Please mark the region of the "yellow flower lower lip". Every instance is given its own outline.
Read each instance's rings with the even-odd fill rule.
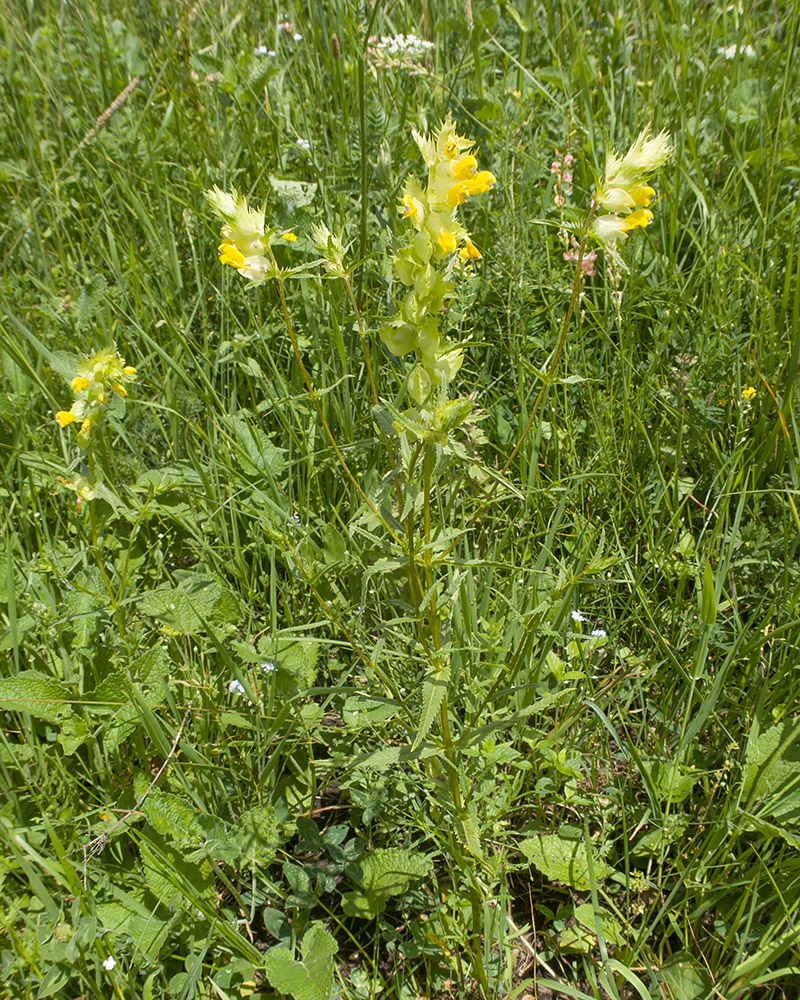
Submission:
[[[477,260],[482,259],[482,253],[469,238],[466,238],[464,247],[461,248],[460,255],[463,260]]]
[[[646,208],[639,208],[623,220],[622,231],[628,231],[640,226],[648,226],[653,220],[653,213]]]
[[[468,190],[469,194],[478,194],[486,192],[492,189],[495,185],[497,180],[494,174],[490,171],[482,171],[473,177],[465,182]]]
[[[227,264],[236,268],[240,269],[244,266],[245,260],[243,255],[235,245],[226,239],[219,247],[219,259],[222,264]]]
[[[445,230],[439,234],[437,242],[444,253],[453,253],[456,247],[455,238],[452,233]]]
[[[463,204],[467,199],[470,192],[468,182],[459,182],[449,188],[447,195],[447,200],[450,205],[457,206]]]
[[[74,392],[79,392],[85,389],[89,385],[89,381],[87,378],[80,376],[76,376],[72,381],[71,386]]]
[[[55,418],[59,425],[59,426],[63,428],[75,421],[76,417],[69,411],[57,411]]]

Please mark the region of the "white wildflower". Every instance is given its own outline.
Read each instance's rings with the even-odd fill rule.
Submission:
[[[109,956],[102,963],[103,968],[107,971],[111,971],[115,968],[117,963],[113,957]]]
[[[598,628],[591,631],[591,636],[597,638],[606,638],[607,634],[605,630]]]
[[[571,619],[576,622],[582,623],[586,620],[584,616],[577,610],[571,610]]]
[[[229,682],[228,689],[229,693],[234,694],[244,694],[245,689],[239,680],[234,679]]]

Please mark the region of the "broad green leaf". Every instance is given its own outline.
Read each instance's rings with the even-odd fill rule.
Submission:
[[[196,810],[185,800],[172,793],[155,790],[151,790],[141,807],[149,824],[173,846],[184,850],[195,847],[205,839],[205,831],[201,823]],[[136,794],[140,795],[148,784],[140,779],[136,783]]]
[[[153,830],[149,830],[141,843],[140,858],[146,881],[153,893],[164,903],[173,903],[180,906],[193,905],[202,900],[211,901],[214,895],[214,879],[212,866],[206,861],[196,864],[185,860],[182,853],[172,847],[166,840]]]
[[[70,703],[70,689],[61,681],[35,670],[19,672],[15,677],[0,679],[0,710],[19,712],[26,712],[36,718],[55,723],[74,713]]]
[[[236,456],[246,475],[253,476],[263,476],[266,472],[269,477],[276,477],[282,474],[286,464],[283,450],[277,447],[246,411],[240,411],[229,418],[229,422],[239,447]]]
[[[251,808],[242,813],[235,830],[229,831],[240,845],[242,858],[249,863],[264,866],[268,865],[274,860],[277,847],[281,840],[278,821],[273,806],[265,805]]]
[[[269,181],[276,195],[289,209],[308,206],[313,202],[317,189],[317,184],[293,180],[285,180],[279,179],[269,174]]]
[[[223,589],[218,581],[199,575],[186,577],[178,587],[163,587],[141,594],[137,599],[137,611],[156,619],[178,634],[191,635],[206,631],[208,626],[236,624],[241,613],[237,598],[229,589]]]
[[[303,637],[280,636],[275,638],[267,637],[258,644],[265,665],[276,667],[276,691],[279,696],[291,697],[299,691],[304,691],[313,686],[317,673],[317,662],[320,644],[316,640]]]
[[[361,859],[362,879],[362,888],[343,894],[343,908],[348,915],[372,919],[383,911],[389,899],[408,890],[411,883],[428,875],[432,866],[431,857],[400,848],[377,848]]]
[[[597,946],[597,938],[594,908],[591,903],[584,903],[575,907],[573,913],[576,924],[562,932],[559,938],[559,945],[563,948],[573,948],[587,954]],[[620,922],[606,910],[601,907],[599,912],[602,932],[607,944],[623,945],[625,940]]]
[[[58,964],[52,965],[42,980],[37,995],[37,1000],[42,1000],[55,994],[60,992],[70,979],[70,970],[66,965]]]
[[[300,961],[295,960],[290,950],[282,945],[276,945],[264,955],[264,970],[271,985],[274,989],[297,1000],[329,1000],[333,991],[334,981],[334,957],[338,950],[337,943],[321,922],[313,922],[305,934],[300,947]]]
[[[568,838],[556,833],[536,835],[519,843],[520,850],[537,869],[550,880],[561,882],[581,892],[590,889],[589,860],[583,838]],[[613,871],[604,861],[593,854],[591,859],[595,880],[599,883],[609,876]]]
[[[657,974],[659,982],[666,997],[670,1000],[700,1000],[708,995],[711,985],[707,973],[691,955],[685,952],[681,952],[672,956],[666,961]]]
[[[793,720],[787,720],[762,733],[747,747],[741,800],[744,807],[745,825],[766,835],[781,836],[796,847],[800,841],[800,724]]]

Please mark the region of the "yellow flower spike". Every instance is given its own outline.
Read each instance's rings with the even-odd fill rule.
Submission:
[[[648,208],[640,208],[622,220],[622,230],[627,232],[637,227],[649,225],[653,220],[653,214]]]
[[[74,414],[69,411],[58,411],[55,416],[55,418],[61,428],[63,428],[74,422],[76,418]]]
[[[446,230],[442,230],[437,239],[438,244],[443,252],[446,254],[450,254],[454,252],[456,248],[456,243],[454,235]]]
[[[459,255],[462,260],[468,260],[473,261],[482,259],[482,254],[469,237],[465,237],[465,245],[459,250]]]
[[[76,393],[84,390],[89,384],[89,380],[82,376],[76,376],[71,383],[72,390]]]
[[[289,242],[294,242],[298,239],[297,235],[291,232],[281,233],[280,238],[285,240]]]
[[[227,264],[241,270],[245,263],[244,257],[240,250],[229,240],[225,240],[219,247],[219,259],[221,264]]]
[[[469,194],[479,194],[484,193],[492,189],[497,182],[496,176],[490,171],[481,171],[474,177],[465,182],[468,189]]]
[[[459,182],[449,188],[447,195],[447,200],[450,205],[457,206],[463,204],[468,198],[470,192],[467,182]]]
[[[459,159],[453,166],[453,176],[458,180],[465,180],[474,175],[477,171],[477,160],[473,155],[469,154]]]

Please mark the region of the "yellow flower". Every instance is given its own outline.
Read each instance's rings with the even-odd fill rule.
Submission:
[[[74,422],[76,418],[74,414],[69,411],[62,411],[57,411],[55,418],[61,428],[63,428]]]
[[[79,392],[85,389],[89,384],[89,379],[82,376],[76,376],[71,383],[72,388],[75,393]]]
[[[653,220],[653,214],[648,208],[640,208],[622,220],[624,224],[622,228],[626,232],[631,230],[640,226],[648,226]]]
[[[470,194],[479,194],[484,193],[492,189],[498,181],[495,176],[491,171],[485,170],[480,172],[473,178],[466,182]]]
[[[477,171],[477,160],[473,155],[469,154],[464,156],[457,162],[453,166],[453,176],[458,180],[464,180],[474,175]]]
[[[465,237],[465,245],[459,250],[459,255],[462,260],[469,260],[473,261],[482,259],[482,254],[469,237]]]
[[[757,392],[756,388],[752,386],[747,386],[742,393],[742,398],[748,401],[752,399],[756,396]]]
[[[298,239],[297,235],[291,232],[286,232],[281,234],[280,238],[281,238],[289,242],[294,242]]]
[[[415,220],[418,218],[420,208],[419,203],[409,195],[404,195],[402,202],[402,212],[405,217]]]
[[[596,204],[613,215],[603,215],[593,221],[591,232],[603,241],[616,240],[635,227],[649,225],[653,217],[647,207],[655,196],[655,190],[646,182],[648,174],[664,164],[671,154],[672,148],[668,134],[664,131],[654,138],[650,138],[649,129],[641,132],[624,157],[610,151],[606,158],[605,178],[598,182],[595,197]],[[620,212],[628,218],[619,218]]]
[[[223,265],[227,264],[237,269],[241,269],[245,264],[245,258],[239,249],[229,240],[223,240],[219,247],[219,260]]]
[[[135,367],[129,366],[125,366],[123,369],[123,374],[131,380],[135,380],[137,376]]]
[[[460,182],[450,187],[447,193],[447,200],[450,205],[457,206],[463,204],[467,199],[469,195],[469,188],[467,182]]]
[[[455,238],[452,233],[446,230],[442,230],[437,238],[437,241],[441,249],[446,255],[454,252],[456,248]]]

